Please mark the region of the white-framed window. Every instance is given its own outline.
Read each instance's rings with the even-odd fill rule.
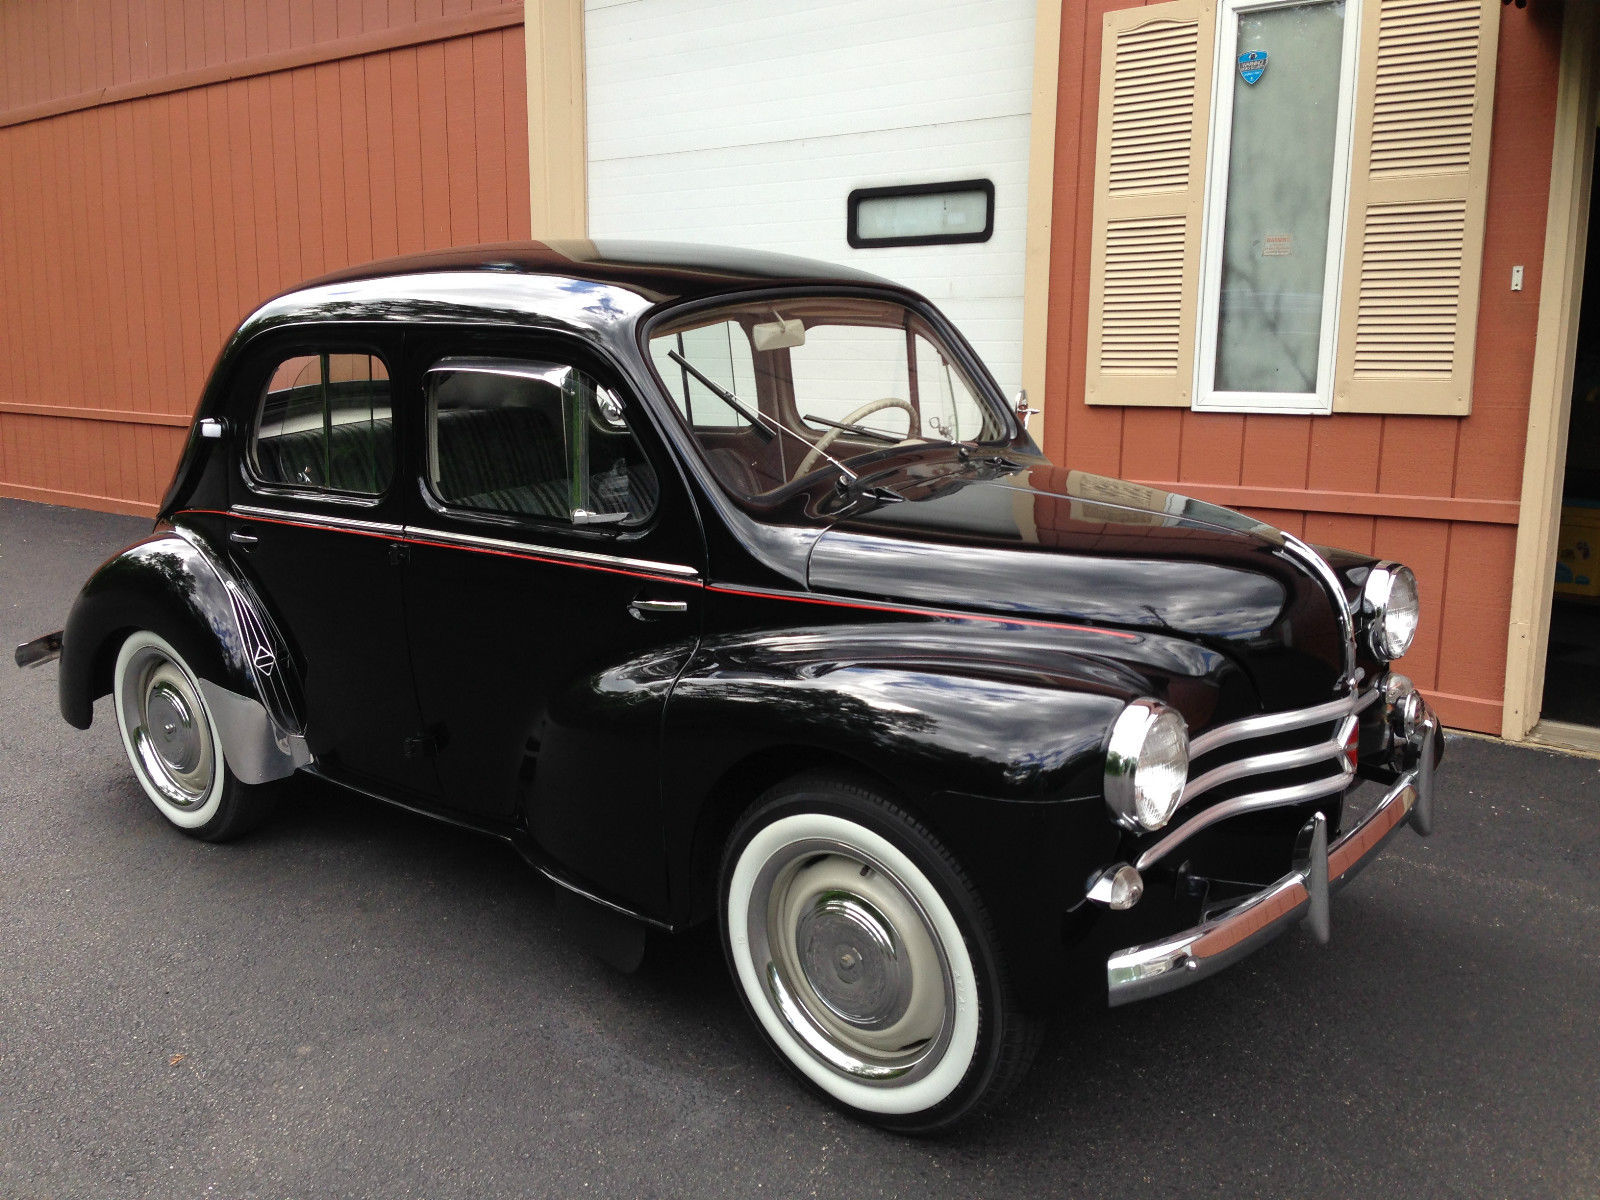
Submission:
[[[1201,253],[1199,321],[1193,406],[1196,410],[1302,414],[1331,413],[1348,195],[1360,5],[1358,0],[1220,0]]]

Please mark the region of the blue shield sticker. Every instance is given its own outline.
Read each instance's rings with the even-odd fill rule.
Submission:
[[[1237,63],[1240,76],[1247,85],[1255,85],[1260,79],[1268,66],[1268,52],[1256,50],[1238,54]]]

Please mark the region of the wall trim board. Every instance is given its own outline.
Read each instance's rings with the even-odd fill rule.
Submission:
[[[531,228],[535,237],[587,238],[587,121],[585,81],[585,30],[583,0],[524,0],[527,86]]]
[[[127,424],[139,424],[186,428],[192,423],[192,415],[32,404],[17,402],[0,401],[0,414],[13,414],[65,419],[100,421]]]
[[[131,516],[154,518],[160,509],[158,504],[129,500],[118,497],[45,488],[0,481],[0,496],[29,501]]]
[[[1432,520],[1484,524],[1517,525],[1519,510],[1518,501],[1422,495],[1373,494],[1367,493],[1139,479],[1131,481],[1232,508],[1245,507],[1321,513]]]
[[[1550,186],[1525,449],[1508,634],[1502,737],[1522,740],[1539,721],[1545,675],[1557,545],[1579,317],[1583,293],[1597,100],[1595,82],[1600,69],[1600,21],[1593,5],[1567,5],[1564,15]]]
[[[1055,184],[1055,168],[1063,6],[1061,0],[1039,0],[1036,11],[1035,41],[1025,246],[1022,384],[1031,405],[1041,410],[1037,438],[1042,446],[1045,442],[1044,426],[1063,419],[1064,414],[1053,413],[1047,401],[1046,379],[1049,333],[1049,312]]]
[[[0,113],[0,128],[20,125],[91,108],[245,79],[515,26],[524,23],[523,0],[514,0],[493,7],[290,49],[69,96]]]
[[[1497,701],[1485,698],[1438,692],[1427,689],[1420,689],[1445,726],[1493,735],[1501,726],[1503,705]]]

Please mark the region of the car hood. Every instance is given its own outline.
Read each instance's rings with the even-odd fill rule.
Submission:
[[[815,591],[1011,616],[1163,633],[1201,641],[1235,659],[1252,679],[1269,709],[1316,703],[1332,694],[1346,670],[1346,633],[1324,574],[1304,544],[1249,516],[1165,491],[1058,467],[975,461],[963,464],[922,463],[879,485],[904,498],[896,502],[864,502],[841,512],[812,548],[807,583]]]

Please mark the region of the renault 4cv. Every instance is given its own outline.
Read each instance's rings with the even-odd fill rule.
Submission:
[[[81,729],[106,695],[135,776],[160,815],[187,835],[234,837],[263,819],[288,777],[300,772],[503,839],[595,916],[595,941],[614,962],[637,962],[644,932],[716,922],[737,993],[776,1055],[822,1096],[865,1119],[908,1132],[941,1129],[994,1101],[1026,1070],[1044,1016],[1085,985],[1118,1005],[1201,981],[1300,921],[1326,940],[1330,897],[1404,824],[1428,834],[1441,736],[1430,707],[1391,663],[1406,653],[1419,621],[1416,581],[1406,566],[1309,544],[1236,511],[1052,465],[962,335],[923,297],[868,274],[799,259],[702,247],[578,242],[495,246],[406,258],[335,273],[269,300],[247,318],[222,349],[152,535],[112,557],[87,581],[62,631],[18,648],[21,665],[59,659],[60,711]]]

